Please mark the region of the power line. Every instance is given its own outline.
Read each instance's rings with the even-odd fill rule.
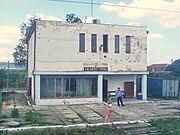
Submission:
[[[94,5],[102,5],[109,6],[118,7],[131,8],[145,10],[151,10],[155,11],[168,12],[176,13],[180,13],[180,10],[168,10],[162,9],[148,8],[141,7],[129,6],[123,6],[116,4],[109,4],[103,3],[91,2],[93,1],[89,2],[78,1],[66,0],[49,0],[52,1],[60,2],[71,3],[79,4]]]

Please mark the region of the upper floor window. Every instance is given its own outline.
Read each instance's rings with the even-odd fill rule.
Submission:
[[[97,34],[92,34],[91,37],[91,52],[97,52]]]
[[[108,51],[108,35],[103,35],[103,52],[107,53]]]
[[[115,53],[119,53],[119,42],[120,44],[119,39],[119,35],[115,35]]]
[[[85,52],[85,34],[84,33],[80,33],[79,36],[79,52]]]
[[[130,51],[131,44],[130,37],[131,36],[126,36],[126,53],[130,54],[131,49]]]

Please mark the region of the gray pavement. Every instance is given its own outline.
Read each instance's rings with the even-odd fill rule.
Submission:
[[[27,99],[24,94],[20,93],[21,94],[15,94],[16,109],[17,107],[18,109],[20,114],[20,118],[18,118],[18,122],[19,121],[23,121],[23,118],[26,112],[33,110],[42,114],[42,118],[41,121],[44,122],[49,123],[49,125],[62,125],[85,124],[94,124],[103,123],[105,118],[105,106],[102,104],[94,104],[72,105],[42,106],[38,106],[36,105],[30,106],[26,103]],[[145,123],[150,120],[152,119],[170,117],[180,117],[180,101],[178,100],[168,100],[152,99],[144,101],[145,100],[128,99],[124,99],[124,102],[125,106],[120,106],[119,108],[116,104],[116,99],[112,99],[113,103],[113,110],[111,118],[111,122],[113,122],[113,124],[125,124],[130,123],[128,124],[139,123]],[[16,121],[17,119],[15,119],[9,118],[10,116],[11,111],[13,108],[13,104],[12,95],[8,95],[6,100],[7,104],[7,109],[1,113],[6,117],[8,117],[3,119],[7,122],[5,123],[1,123],[0,127],[2,128],[7,127],[7,123],[12,121]],[[26,124],[25,126],[31,126]]]

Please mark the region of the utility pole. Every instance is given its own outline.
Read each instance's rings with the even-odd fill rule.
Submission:
[[[9,84],[9,62],[8,60],[8,64],[7,73],[7,90],[8,92]]]
[[[93,0],[91,0],[91,15],[93,19]]]

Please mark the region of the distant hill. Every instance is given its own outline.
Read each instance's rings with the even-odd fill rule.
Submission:
[[[9,62],[9,69],[25,69],[25,67],[15,66],[14,62]],[[0,62],[0,69],[8,69],[8,62]]]

